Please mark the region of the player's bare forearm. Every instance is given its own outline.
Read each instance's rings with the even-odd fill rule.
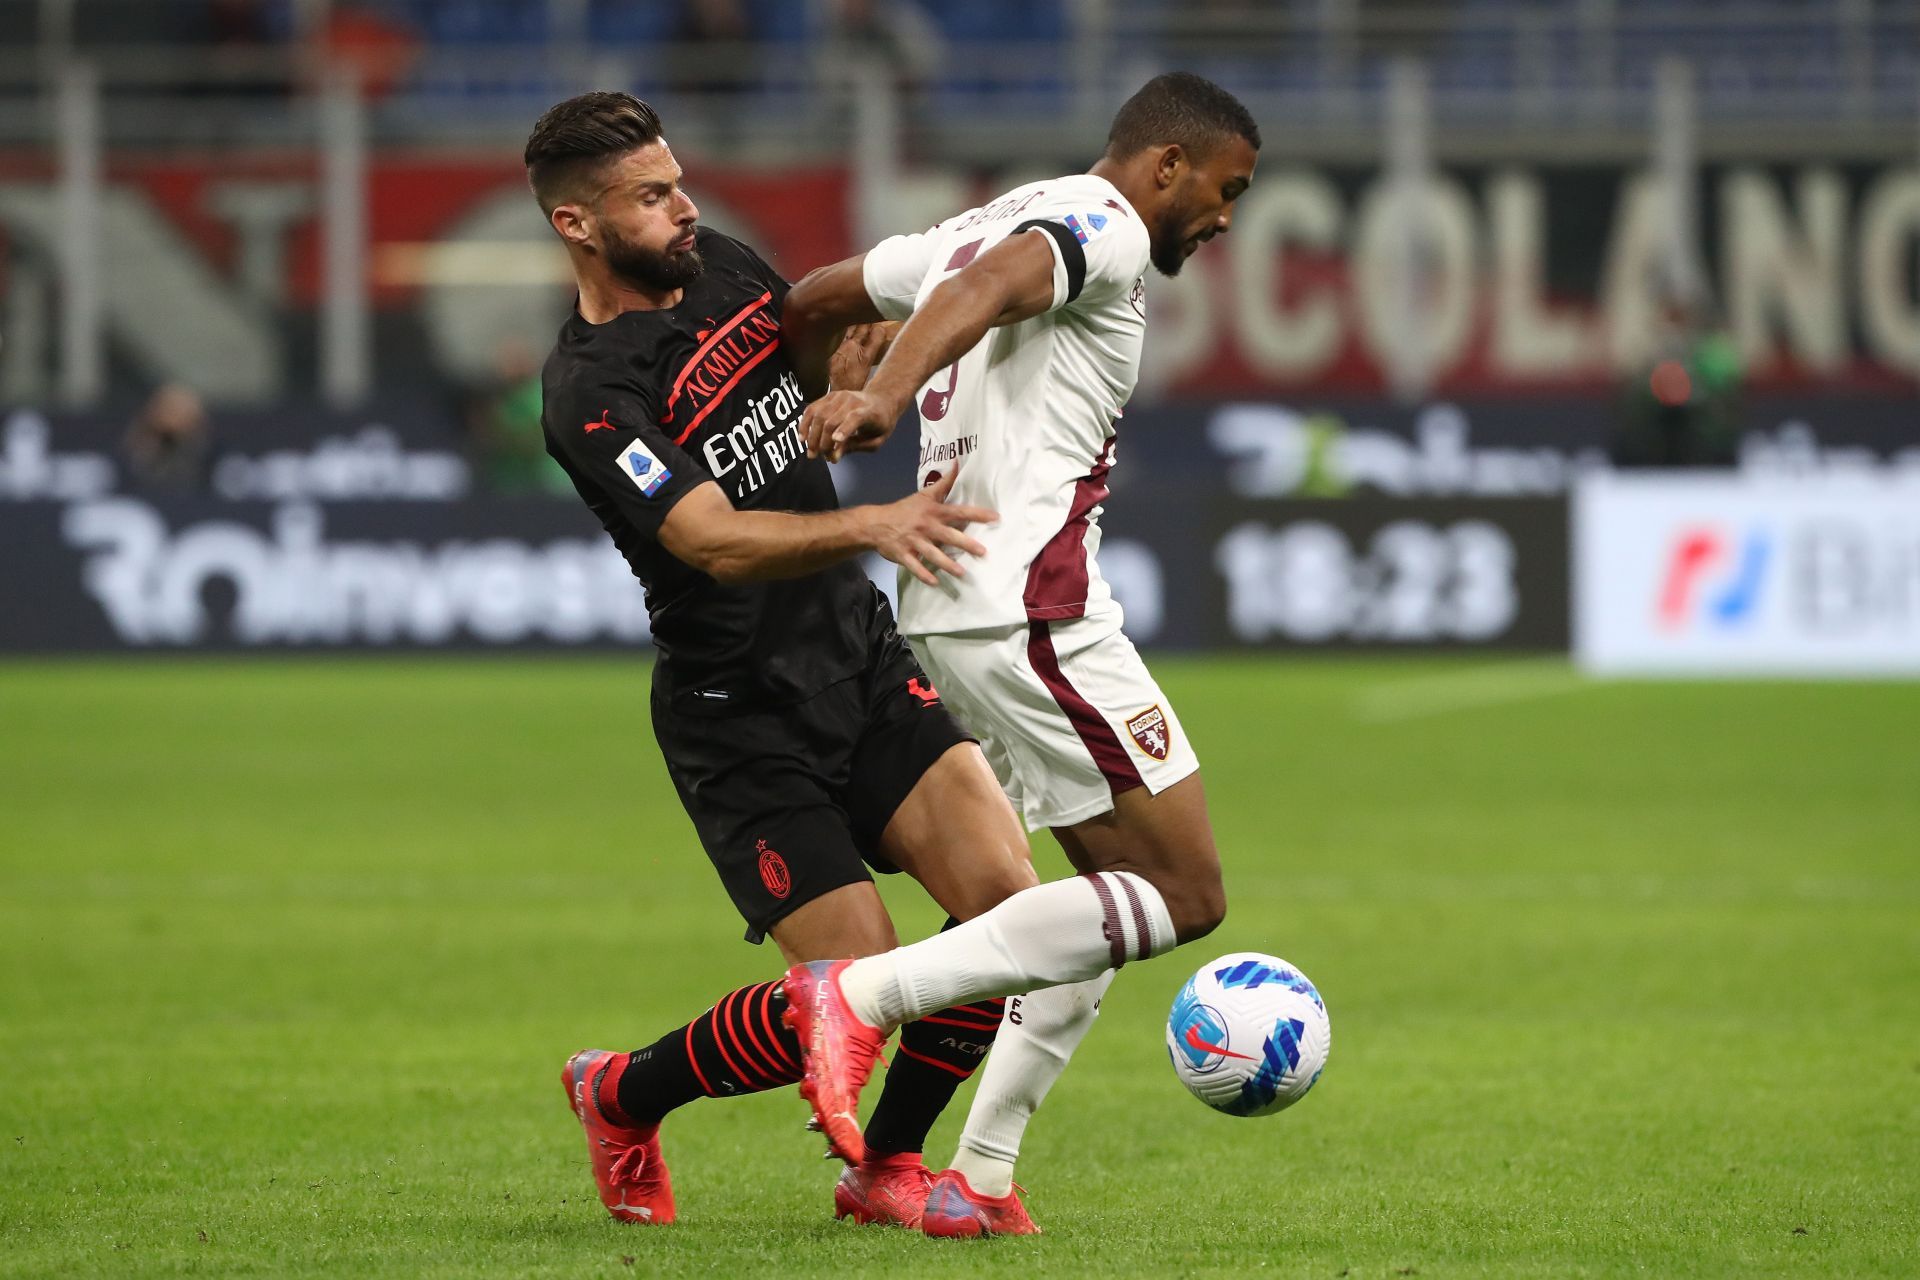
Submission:
[[[948,552],[984,553],[982,546],[962,532],[967,525],[998,520],[993,510],[945,503],[952,477],[946,483],[889,504],[860,506],[834,511],[798,513],[735,510],[716,484],[706,484],[686,495],[661,524],[660,541],[671,554],[721,582],[740,583],[804,576],[869,551],[876,551],[931,584],[937,571],[963,577],[964,571]]]
[[[877,322],[883,318],[866,293],[863,274],[864,254],[812,271],[789,291],[782,308],[782,343],[805,396],[812,399],[828,389],[830,362],[848,327]]]
[[[968,353],[992,328],[1020,322],[1046,310],[1054,300],[1053,251],[1044,234],[1022,233],[1004,240],[933,289],[903,328],[866,388],[888,406],[897,403],[902,413],[916,392],[933,374]]]
[[[890,435],[916,391],[933,370],[954,362],[985,335],[1001,307],[995,295],[963,287],[957,278],[937,286],[921,309],[903,326],[863,389],[836,390],[807,406],[799,430],[808,455],[836,461],[847,451],[876,451]]]
[[[805,576],[867,551],[869,542],[861,535],[856,509],[809,513],[738,511],[700,547],[697,566],[716,580],[729,584]]]
[[[939,369],[956,362],[996,326],[1016,323],[1046,311],[1053,301],[1053,251],[1045,234],[1016,234],[987,251],[960,272],[935,287],[908,320],[863,390],[836,390],[807,406],[799,428],[808,456],[836,460],[848,451],[872,451],[882,446],[917,390]]]
[[[968,288],[958,276],[936,287],[919,310],[906,322],[870,379],[866,389],[878,399],[886,416],[897,419],[911,402],[916,391],[936,372],[957,360],[979,342],[992,327],[1003,306],[997,295]]]
[[[737,510],[716,484],[707,483],[686,495],[668,514],[660,529],[661,544],[676,557],[723,583],[741,583],[804,576],[865,552],[871,545],[871,533],[864,527],[863,508],[801,513]]]
[[[829,379],[828,369],[831,352],[836,348],[844,333],[841,329],[826,330],[814,335],[788,321],[783,321],[782,343],[799,384],[803,396],[807,399],[817,398],[828,389]]]

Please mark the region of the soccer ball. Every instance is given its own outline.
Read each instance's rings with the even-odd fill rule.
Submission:
[[[1167,1046],[1177,1077],[1197,1098],[1216,1110],[1235,1116],[1263,1116],[1282,1110],[1302,1098],[1319,1078],[1330,1052],[1330,1026],[1322,996],[1302,973],[1282,959],[1258,953],[1233,953],[1204,965],[1183,987],[1175,999],[1167,1022]]]

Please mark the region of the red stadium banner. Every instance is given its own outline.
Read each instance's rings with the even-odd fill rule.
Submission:
[[[120,394],[132,394],[155,382],[176,381],[197,387],[214,403],[260,403],[313,396],[315,324],[323,270],[317,156],[310,153],[224,154],[160,160],[110,155],[103,208],[104,322]],[[524,172],[513,155],[384,152],[374,156],[369,169],[369,285],[374,314],[375,377],[382,388],[418,392],[487,383],[507,364],[536,360],[549,347],[573,297],[564,255],[527,189]],[[707,223],[748,241],[791,278],[850,252],[847,176],[834,166],[745,171],[690,160],[689,188]],[[57,366],[52,340],[62,236],[56,180],[44,153],[0,154],[0,301],[15,291],[45,313],[42,323],[18,326],[30,343],[8,363],[15,372],[4,398],[17,402],[50,400]]]
[[[321,273],[317,156],[305,153],[225,153],[194,158],[110,157],[105,179],[114,195],[138,202],[140,215],[157,218],[203,266],[236,282],[244,275],[247,256],[270,248],[277,269],[268,284],[289,306],[306,309],[318,301]],[[470,238],[469,222],[492,208],[527,208],[521,224],[540,224],[521,166],[511,156],[386,151],[375,155],[369,167],[369,222],[375,305],[404,307],[432,277],[431,269],[412,273],[391,265],[400,251]],[[739,234],[792,276],[851,252],[846,175],[834,167],[741,171],[715,165],[689,175],[688,188],[698,202],[711,198],[718,220],[703,208],[703,219]],[[0,152],[0,190],[51,192],[55,176],[44,155]],[[25,223],[0,207],[0,224]],[[507,236],[485,242],[505,253]]]
[[[1204,248],[1178,278],[1148,281],[1151,320],[1141,397],[1378,396],[1398,382],[1428,396],[1467,398],[1612,393],[1677,347],[1710,344],[1718,364],[1748,390],[1910,396],[1920,384],[1920,168],[1870,162],[1709,165],[1701,172],[1693,289],[1668,285],[1666,199],[1647,171],[1615,163],[1520,162],[1499,167],[1448,167],[1406,208],[1372,168],[1310,168],[1269,161],[1238,207],[1232,234]],[[162,160],[109,157],[103,243],[110,280],[105,316],[122,390],[167,378],[199,385],[215,402],[261,402],[310,395],[321,257],[314,154],[224,154]],[[400,393],[484,382],[510,350],[543,352],[570,298],[564,260],[511,155],[382,151],[370,165],[370,269],[379,387]],[[855,250],[850,174],[835,165],[752,171],[688,155],[689,187],[708,223],[748,239],[790,278]],[[47,313],[10,362],[13,400],[41,399],[52,387],[51,322],[61,230],[53,177],[43,153],[0,154],[0,288]],[[949,176],[903,181],[899,208],[939,208],[995,193],[1004,179],[988,174],[958,195]]]

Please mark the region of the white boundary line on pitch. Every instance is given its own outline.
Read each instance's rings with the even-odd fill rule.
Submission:
[[[1358,693],[1351,704],[1352,718],[1363,723],[1387,723],[1544,698],[1591,687],[1593,682],[1583,676],[1564,658],[1527,658],[1473,667],[1465,670],[1399,680],[1373,686]]]

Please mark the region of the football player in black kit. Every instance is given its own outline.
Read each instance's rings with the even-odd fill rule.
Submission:
[[[645,585],[656,648],[650,715],[671,778],[754,943],[771,934],[788,963],[888,951],[897,939],[867,868],[910,873],[954,919],[969,919],[1036,881],[1024,832],[977,745],[953,722],[893,626],[890,608],[853,558],[870,549],[924,577],[965,572],[954,554],[980,550],[963,530],[994,513],[943,503],[944,492],[928,490],[890,504],[839,509],[826,462],[807,458],[796,430],[806,394],[824,390],[830,354],[859,386],[874,353],[873,334],[853,334],[837,352],[783,349],[779,313],[789,285],[747,245],[702,226],[654,110],[627,94],[597,92],[557,104],[538,121],[525,150],[530,185],[571,258],[579,298],[543,371],[546,445]],[[567,1061],[562,1083],[585,1131],[601,1200],[618,1220],[658,1224],[674,1219],[674,1202],[657,1135],[662,1116],[694,1098],[749,1093],[800,1080],[802,1057],[776,980],[727,993],[701,1016],[634,1053],[583,1050]],[[948,1009],[904,1029],[858,1164],[849,1165],[834,1193],[838,1215],[917,1227],[929,1177],[919,1154],[935,1117],[984,1055],[1001,1021],[1001,1000]]]

